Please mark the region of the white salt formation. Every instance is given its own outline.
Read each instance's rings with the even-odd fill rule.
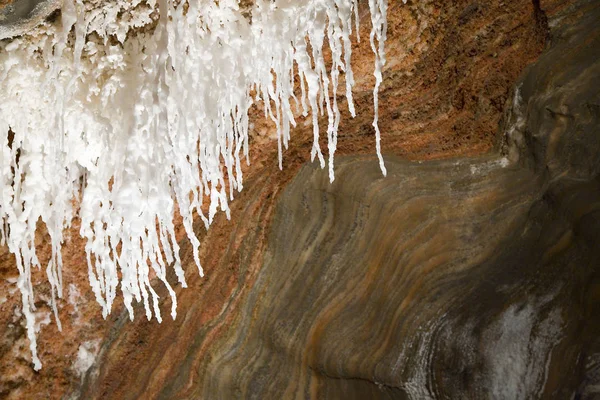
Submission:
[[[171,315],[176,316],[176,295],[166,279],[166,268],[172,264],[181,285],[186,286],[173,225],[175,206],[179,208],[187,234],[193,245],[195,261],[202,276],[198,250],[199,242],[192,229],[192,216],[195,211],[208,227],[219,208],[229,216],[228,200],[242,187],[241,158],[248,160],[248,109],[257,101],[276,125],[281,168],[281,149],[288,146],[295,112],[313,116],[314,142],[311,153],[324,168],[325,162],[319,143],[318,115],[326,114],[330,180],[334,180],[333,163],[340,117],[336,95],[341,73],[345,75],[346,97],[351,115],[355,113],[352,97],[353,76],[350,64],[352,30],[358,28],[358,0],[256,0],[249,20],[244,17],[236,0],[160,1],[122,0],[107,2],[96,0],[64,0],[60,22],[40,26],[25,36],[0,42],[0,131],[8,133],[0,145],[2,238],[15,255],[20,275],[18,281],[35,370],[42,367],[36,353],[34,301],[30,272],[33,266],[39,267],[34,241],[38,219],[44,222],[52,242],[52,257],[45,271],[52,286],[52,301],[57,324],[56,298],[63,295],[61,248],[64,231],[77,215],[81,220],[80,234],[87,239],[86,249],[90,283],[105,317],[109,314],[119,283],[129,315],[133,318],[132,300],[143,301],[147,317],[162,321],[157,294],[150,284],[150,269],[164,283],[173,300]],[[375,113],[384,55],[387,0],[368,0],[373,25],[370,39],[375,55]],[[324,42],[331,48],[332,62],[329,70],[324,58]],[[375,114],[376,147],[384,171],[377,121]],[[208,215],[201,210],[204,201],[209,201]],[[295,83],[299,83],[300,91],[294,92]]]

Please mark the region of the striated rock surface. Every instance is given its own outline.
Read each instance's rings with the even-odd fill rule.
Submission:
[[[227,242],[225,254],[198,289],[181,292],[184,317],[154,330],[148,322],[125,324],[104,343],[104,354],[81,390],[81,398],[337,398],[462,399],[597,398],[600,354],[600,280],[598,259],[600,248],[600,122],[598,80],[600,73],[600,5],[586,1],[553,19],[552,47],[518,80],[502,125],[501,153],[423,162],[387,157],[388,176],[383,179],[373,156],[350,156],[337,158],[335,183],[329,184],[326,171],[305,164],[285,188],[271,176],[255,177],[236,210],[239,222],[226,239],[207,235],[209,243]],[[206,298],[217,290],[223,298],[220,303]]]
[[[2,326],[0,396],[10,398],[76,398],[89,399],[188,398],[461,399],[596,399],[600,382],[600,177],[599,95],[600,5],[594,1],[556,1],[540,2],[451,2],[390,2],[388,56],[381,97],[381,124],[388,177],[382,177],[375,159],[371,124],[372,57],[368,43],[368,26],[363,26],[361,43],[355,46],[356,102],[361,115],[341,126],[335,183],[330,184],[326,172],[306,163],[311,145],[311,126],[300,126],[294,133],[293,145],[284,155],[284,171],[278,171],[271,125],[256,115],[252,167],[245,175],[245,189],[232,204],[232,222],[221,215],[208,232],[197,225],[206,277],[200,279],[195,268],[187,268],[188,289],[178,291],[178,320],[158,323],[139,318],[131,322],[118,306],[110,320],[104,322],[88,288],[82,244],[75,225],[65,259],[65,286],[75,288],[61,305],[64,333],[58,333],[54,321],[40,326],[40,347],[44,367],[37,375],[30,369],[24,333],[18,317],[19,300],[10,283],[16,272],[11,255],[1,253],[0,322]],[[38,312],[47,313],[48,287],[38,286]],[[194,266],[190,247],[182,241],[182,262]],[[518,78],[526,65],[537,58],[546,42],[549,49]],[[40,262],[49,245],[40,237]],[[42,271],[33,280],[43,281]]]

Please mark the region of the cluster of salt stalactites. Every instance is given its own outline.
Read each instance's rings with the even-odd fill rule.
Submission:
[[[39,218],[45,224],[52,243],[52,255],[46,270],[52,289],[52,306],[59,325],[55,302],[63,292],[61,250],[64,232],[76,214],[82,220],[80,233],[85,239],[90,284],[105,317],[110,311],[120,282],[125,305],[133,319],[132,299],[144,303],[147,317],[161,320],[158,298],[150,283],[150,269],[163,282],[173,299],[171,313],[175,318],[176,304],[174,292],[166,277],[166,268],[172,264],[181,286],[186,286],[174,230],[174,209],[177,204],[187,234],[193,245],[195,261],[202,276],[198,251],[199,242],[192,229],[192,215],[195,211],[208,227],[219,208],[229,214],[228,201],[242,186],[241,158],[248,158],[248,109],[257,100],[276,125],[279,148],[288,146],[295,115],[312,115],[315,136],[311,156],[317,157],[322,167],[326,164],[319,143],[318,115],[326,115],[330,180],[334,179],[333,164],[340,114],[336,97],[341,72],[345,75],[346,97],[351,115],[355,113],[352,99],[351,36],[358,27],[358,0],[256,0],[250,21],[243,17],[236,0],[199,0],[188,2],[121,0],[114,2],[65,0],[60,24],[44,26],[31,35],[0,43],[0,131],[6,133],[0,146],[2,238],[15,255],[20,275],[18,280],[35,369],[42,367],[36,353],[33,291],[30,270],[41,265],[36,256],[34,239]],[[370,41],[376,56],[376,96],[383,66],[387,0],[368,0],[373,27]],[[323,49],[325,41],[331,50],[331,65],[325,63]],[[375,117],[377,151],[383,168]],[[208,214],[202,212],[202,203],[210,200]],[[294,93],[295,82],[299,82],[301,90]]]

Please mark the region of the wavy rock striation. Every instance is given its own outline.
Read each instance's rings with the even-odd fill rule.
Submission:
[[[327,173],[307,163],[288,184],[271,176],[256,177],[236,207],[243,223],[228,238],[209,231],[206,240],[228,243],[221,265],[239,265],[230,276],[210,274],[197,292],[181,292],[184,316],[153,331],[145,321],[116,327],[103,344],[101,360],[89,373],[79,395],[83,398],[185,398],[464,399],[597,398],[600,381],[600,122],[600,25],[600,4],[585,1],[563,10],[551,22],[551,46],[518,82],[503,121],[501,151],[482,156],[420,162],[386,156],[388,176],[383,179],[373,156],[347,156],[336,159],[336,182],[329,184]],[[222,303],[203,304],[203,294],[221,291]]]
[[[158,323],[139,318],[131,323],[119,304],[109,321],[103,321],[87,282],[83,245],[75,225],[64,255],[68,297],[61,305],[64,332],[60,334],[47,317],[49,288],[39,285],[40,343],[44,368],[35,375],[30,367],[24,333],[18,317],[19,299],[13,291],[14,259],[0,250],[0,361],[0,396],[15,399],[33,397],[99,399],[177,398],[474,399],[593,399],[600,395],[600,278],[598,261],[600,248],[599,37],[600,6],[594,1],[545,0],[529,2],[479,1],[423,2],[390,2],[387,63],[379,113],[389,177],[383,179],[373,156],[374,146],[371,124],[372,58],[366,25],[355,50],[357,119],[343,121],[336,164],[336,182],[329,184],[326,172],[306,163],[312,139],[310,126],[298,126],[292,146],[284,155],[284,170],[279,172],[271,125],[255,118],[252,167],[245,175],[245,189],[232,204],[233,223],[219,215],[208,233],[197,225],[206,277],[200,280],[194,266],[185,274],[190,288],[178,291],[178,320]],[[537,58],[547,39],[551,46],[511,89],[525,65]],[[193,266],[191,247],[182,241],[182,264]],[[40,262],[49,254],[48,239],[40,238]],[[165,311],[170,307],[167,293],[159,289]],[[33,280],[43,281],[43,270]]]

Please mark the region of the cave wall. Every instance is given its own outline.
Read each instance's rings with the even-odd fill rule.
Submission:
[[[236,267],[231,290],[222,279],[217,285],[227,297],[221,310],[205,303],[202,293],[184,292],[185,317],[154,332],[128,326],[116,334],[81,396],[133,398],[146,394],[158,398],[442,398],[594,398],[598,376],[598,338],[600,333],[598,255],[600,249],[599,124],[600,29],[595,22],[600,18],[600,7],[592,1],[565,8],[549,22],[552,29],[547,51],[516,82],[507,101],[496,148],[486,154],[426,161],[386,155],[388,174],[384,179],[373,156],[337,157],[335,182],[330,184],[326,172],[305,162],[287,185],[272,184],[272,177],[261,177],[245,202],[225,256],[218,261]],[[210,317],[198,319],[197,308],[210,307]],[[217,290],[209,276],[206,290]],[[123,372],[136,367],[135,379]],[[129,361],[133,350],[143,354]]]
[[[43,368],[38,375],[31,370],[18,314],[18,295],[10,292],[15,260],[3,249],[0,271],[6,300],[0,304],[2,333],[0,393],[10,399],[37,396],[52,398],[418,398],[569,398],[574,394],[590,400],[600,379],[600,330],[599,225],[598,55],[599,4],[593,1],[502,2],[391,2],[386,65],[380,103],[382,138],[388,176],[382,177],[374,157],[372,121],[372,57],[367,38],[369,26],[362,26],[363,41],[354,47],[357,118],[342,117],[335,183],[329,184],[327,173],[307,162],[312,140],[311,126],[299,126],[279,172],[272,126],[253,111],[252,166],[245,174],[245,189],[232,204],[232,222],[220,215],[208,232],[197,224],[206,278],[198,278],[189,245],[182,239],[182,259],[190,288],[178,291],[178,319],[159,323],[139,318],[131,323],[119,304],[108,321],[103,321],[88,286],[81,241],[76,224],[65,252],[65,281],[77,290],[61,304],[64,332],[59,334],[54,323],[42,324],[39,335]],[[74,367],[82,346],[96,360],[83,374]],[[39,283],[37,309],[46,312],[49,289]],[[42,263],[49,245],[42,234],[39,245]],[[43,282],[42,271],[33,280]]]

